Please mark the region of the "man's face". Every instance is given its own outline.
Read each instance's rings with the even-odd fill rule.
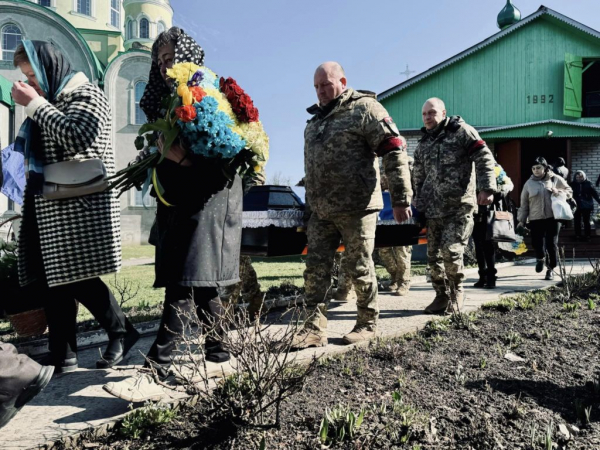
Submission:
[[[324,106],[326,105],[343,93],[346,88],[346,78],[336,73],[327,71],[320,69],[315,73],[314,80],[314,85],[320,106]]]
[[[162,78],[164,79],[167,84],[171,85],[172,80],[167,77],[167,69],[172,68],[174,61],[175,51],[175,47],[173,42],[169,42],[169,43],[159,48],[158,53],[158,64]]]
[[[435,128],[439,124],[446,118],[446,111],[437,105],[430,102],[426,102],[422,109],[422,116],[424,125],[426,129],[430,130]]]
[[[540,177],[544,174],[545,168],[543,165],[538,165],[540,164],[532,166],[532,171],[534,176],[539,177]]]
[[[19,68],[26,77],[27,79],[27,84],[34,88],[37,93],[42,97],[46,97],[46,93],[42,90],[35,75],[34,71],[30,63],[24,63],[19,64]]]

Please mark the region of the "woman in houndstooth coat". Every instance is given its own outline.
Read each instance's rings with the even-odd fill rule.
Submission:
[[[98,87],[90,83],[84,73],[72,71],[67,59],[49,43],[38,41],[24,41],[15,53],[14,63],[28,79],[28,84],[15,82],[12,92],[14,100],[25,107],[28,118],[22,127],[16,145],[26,156],[27,185],[24,199],[22,227],[19,239],[19,278],[22,286],[42,287],[49,327],[49,340],[52,362],[59,372],[77,369],[76,348],[76,300],[88,308],[109,335],[110,341],[102,360],[97,363],[98,368],[110,367],[119,362],[137,337],[135,329],[129,324],[111,292],[98,276],[119,271],[121,265],[120,222],[119,203],[113,192],[102,192],[80,197],[49,201],[41,195],[43,184],[43,166],[70,160],[88,158],[101,158],[110,176],[115,170],[114,154],[111,143],[111,112],[105,95]]]

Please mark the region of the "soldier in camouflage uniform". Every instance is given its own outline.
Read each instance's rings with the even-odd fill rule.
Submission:
[[[388,289],[399,296],[403,296],[407,295],[410,289],[411,266],[412,252],[412,246],[401,246],[397,247],[389,247],[377,249],[380,262],[391,276],[391,282]],[[381,176],[381,187],[383,191],[389,190],[387,179],[383,173]],[[409,169],[412,171],[414,160],[409,155]]]
[[[475,129],[466,123],[458,116],[446,117],[445,105],[440,99],[432,98],[423,105],[424,135],[420,141],[414,155],[413,179],[415,188],[414,206],[427,218],[428,259],[433,286],[436,292],[435,300],[424,310],[430,313],[444,313],[449,306],[450,300],[456,298],[456,304],[460,311],[464,300],[463,281],[463,252],[473,229],[473,214],[477,205],[487,205],[493,202],[493,193],[497,190],[493,155]]]
[[[313,115],[305,128],[305,154],[306,196],[312,212],[308,225],[308,251],[305,274],[305,297],[308,313],[303,329],[294,339],[294,348],[327,345],[327,293],[331,286],[331,272],[336,250],[343,238],[348,272],[354,284],[357,296],[357,321],[352,331],[343,338],[344,343],[350,344],[374,337],[378,317],[377,284],[372,256],[378,212],[383,207],[380,186],[378,156],[384,156],[384,169],[389,180],[395,219],[400,222],[411,217],[410,202],[412,195],[405,140],[401,137],[392,119],[384,108],[377,102],[375,94],[346,87],[346,78],[340,64],[331,62],[318,66],[313,80],[320,104],[309,107],[308,112]]]
[[[343,302],[356,301],[356,294],[353,288],[352,280],[348,274],[347,261],[348,261],[343,252],[336,252],[335,258],[338,269],[337,282],[337,289],[332,298],[337,301]]]

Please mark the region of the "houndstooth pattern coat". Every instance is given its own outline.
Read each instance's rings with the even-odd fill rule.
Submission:
[[[23,206],[23,217],[19,243],[19,281],[23,286],[41,278],[40,270],[50,287],[79,281],[118,271],[121,265],[120,211],[118,200],[113,190],[77,198],[58,200],[47,200],[40,196],[26,196]],[[111,111],[107,100],[101,89],[91,83],[83,73],[78,73],[71,79],[52,105],[40,97],[30,102],[26,109],[27,114],[41,127],[44,165],[81,158],[101,158],[110,176],[115,173],[115,160],[111,140]]]

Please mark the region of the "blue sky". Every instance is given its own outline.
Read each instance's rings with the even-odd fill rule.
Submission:
[[[362,1],[356,0],[260,0],[256,1],[236,0],[206,2],[202,0],[170,0],[175,11],[174,24],[182,27],[202,45],[206,53],[205,64],[220,75],[233,77],[251,95],[259,109],[262,122],[271,140],[271,157],[267,167],[267,177],[277,172],[294,183],[303,176],[303,132],[308,116],[306,108],[316,102],[313,84],[314,69],[322,62],[334,59],[344,65],[349,85],[355,88],[380,92],[405,80],[403,73],[407,64],[417,74],[497,32],[496,17],[505,4],[506,0],[439,0],[435,1],[395,0]],[[545,0],[544,5],[600,31],[600,2],[596,0]],[[513,0],[524,17],[536,11],[541,5],[540,0]]]

